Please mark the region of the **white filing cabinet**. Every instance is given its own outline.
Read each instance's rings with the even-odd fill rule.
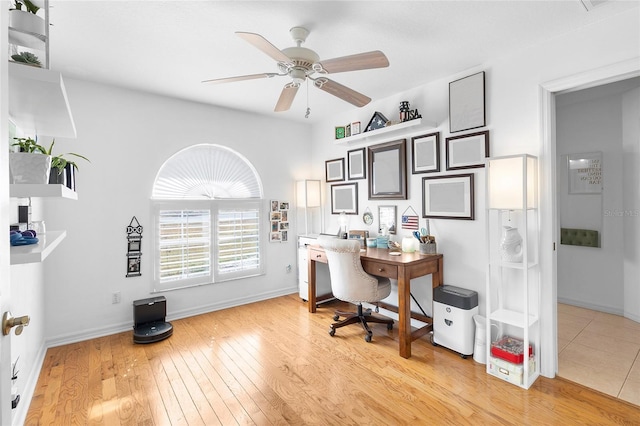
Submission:
[[[299,294],[300,298],[306,301],[308,300],[308,253],[307,246],[316,244],[317,235],[300,235],[298,238],[298,272]],[[323,263],[317,262],[316,265],[316,295],[317,297],[332,293],[331,292],[331,286],[328,265]]]

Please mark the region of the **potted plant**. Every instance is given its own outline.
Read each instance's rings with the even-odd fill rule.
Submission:
[[[44,19],[37,15],[40,8],[44,5],[42,2],[35,0],[15,0],[14,3],[15,8],[10,10],[9,26],[20,31],[25,32],[33,33],[41,35],[45,35],[45,24]]]
[[[11,146],[19,146],[19,152],[11,152],[9,164],[10,168],[12,183],[17,184],[46,184],[49,180],[52,156],[48,155],[46,149],[31,138],[13,138],[17,141]]]
[[[45,3],[41,0],[15,0],[14,3],[15,8],[11,9],[9,15],[9,26],[11,30],[10,37],[10,42],[16,46],[12,51],[11,59],[16,62],[41,67],[40,61],[33,53],[25,51],[19,52],[16,51],[17,45],[24,46],[30,46],[35,35],[35,39],[44,39],[45,35],[45,20],[36,14]]]
[[[78,168],[77,164],[64,156],[72,156],[80,158],[90,162],[90,160],[84,156],[76,153],[67,153],[59,155],[53,155],[53,147],[55,143],[54,139],[46,153],[52,156],[51,166],[52,172],[50,173],[49,182],[51,184],[61,184],[67,186],[70,190],[75,190],[75,172]]]

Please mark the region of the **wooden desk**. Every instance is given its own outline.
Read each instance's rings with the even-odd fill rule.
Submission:
[[[399,256],[391,256],[388,249],[367,248],[360,256],[364,270],[371,274],[396,279],[398,283],[398,311],[399,355],[408,359],[411,355],[411,342],[416,339],[426,334],[432,330],[432,323],[411,332],[410,290],[410,279],[432,274],[432,286],[436,287],[443,284],[443,258],[442,254],[427,255],[416,252],[412,253],[403,253]],[[316,262],[328,263],[323,249],[318,246],[308,246],[308,308],[310,313],[316,312]],[[382,306],[388,309],[389,305]]]

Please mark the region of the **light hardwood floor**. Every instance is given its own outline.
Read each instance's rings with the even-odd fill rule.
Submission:
[[[316,314],[310,314],[296,294],[253,304],[174,321],[174,335],[165,341],[144,345],[133,344],[129,332],[49,349],[25,424],[180,425],[250,424],[265,425],[345,425],[500,424],[504,425],[635,424],[640,423],[640,408],[565,380],[541,378],[527,391],[486,374],[484,366],[441,347],[432,347],[427,336],[413,343],[413,356],[407,360],[398,356],[397,331],[388,332],[383,324],[373,324],[373,343],[365,343],[362,329],[355,325],[339,329],[333,338],[328,333],[333,308],[348,308],[338,301],[321,306]]]
[[[559,376],[640,406],[640,324],[624,317],[563,304],[558,304],[558,372]]]

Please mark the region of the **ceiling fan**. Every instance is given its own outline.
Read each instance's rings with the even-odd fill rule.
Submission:
[[[287,111],[290,107],[301,84],[308,78],[318,88],[358,107],[362,107],[370,102],[371,98],[332,80],[328,79],[325,75],[343,72],[387,67],[390,63],[382,51],[373,51],[330,59],[321,61],[318,54],[312,50],[301,46],[305,41],[310,32],[304,27],[292,27],[290,33],[297,46],[280,50],[259,34],[244,32],[236,32],[237,35],[277,61],[279,73],[263,73],[207,80],[202,83],[223,83],[280,76],[289,76],[292,81],[286,83],[283,89],[274,109],[275,112]]]

